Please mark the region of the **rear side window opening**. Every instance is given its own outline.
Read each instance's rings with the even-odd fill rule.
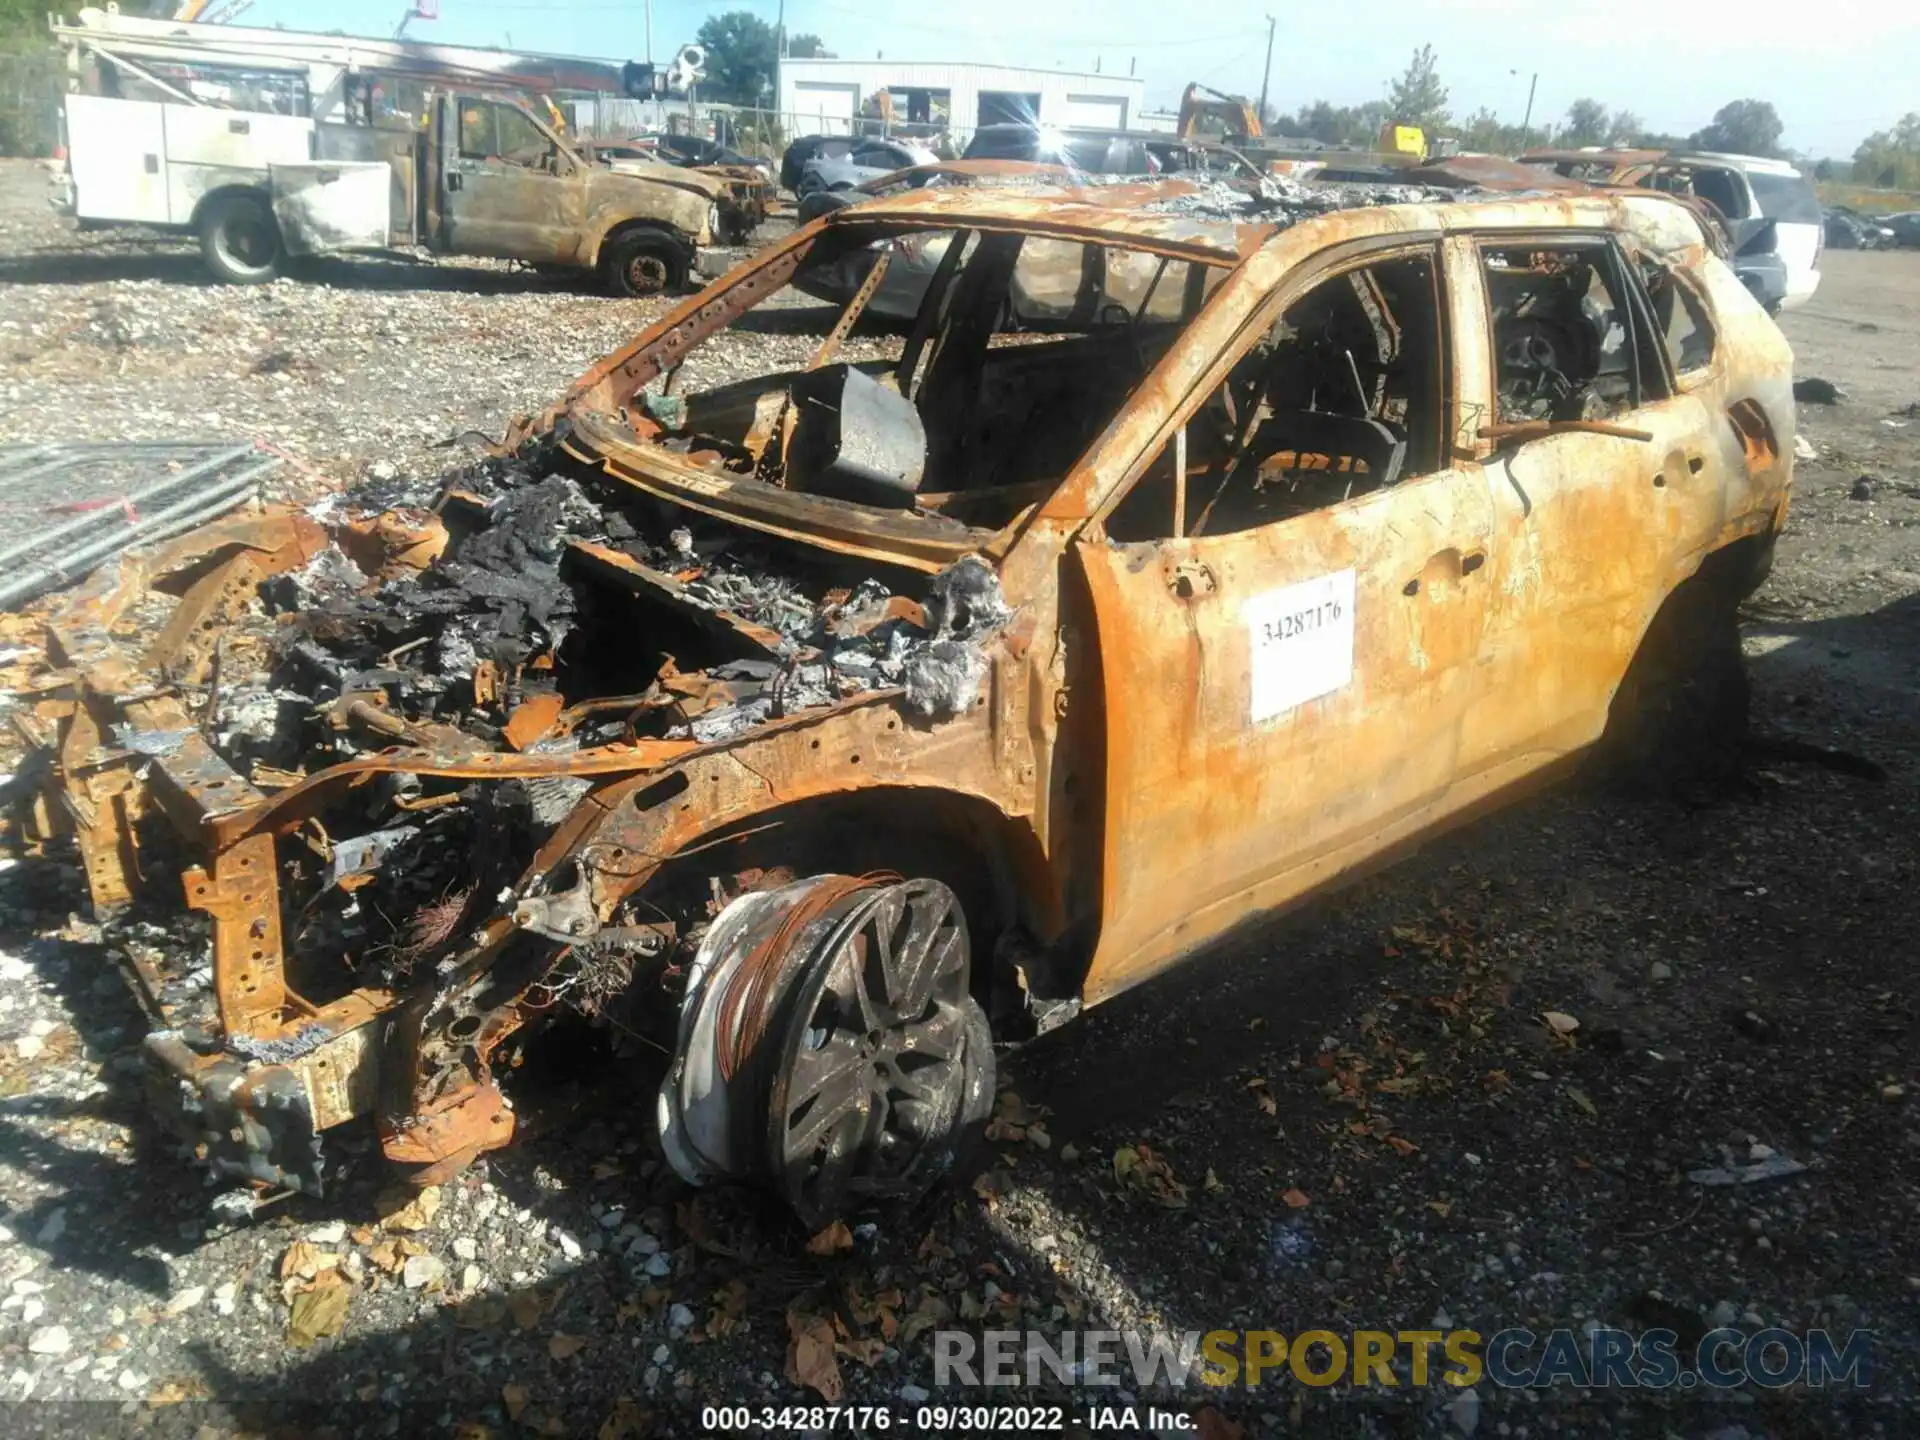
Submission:
[[[1781,222],[1820,225],[1824,223],[1820,205],[1811,184],[1802,176],[1749,172],[1747,178],[1762,216]]]

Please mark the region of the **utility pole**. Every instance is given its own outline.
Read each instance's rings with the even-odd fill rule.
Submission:
[[[645,55],[646,61],[650,66],[652,62],[652,0],[645,0]]]
[[[1528,148],[1529,141],[1531,112],[1533,108],[1538,77],[1538,72],[1534,72],[1530,80],[1528,99],[1523,119],[1522,132],[1522,150]]]
[[[778,11],[776,27],[776,58],[781,59],[786,58],[786,38],[784,24],[784,0],[780,0]]]
[[[1270,14],[1267,18],[1269,30],[1267,40],[1265,65],[1263,71],[1263,80],[1256,117],[1263,128],[1265,126],[1269,89],[1272,53],[1276,22]]]

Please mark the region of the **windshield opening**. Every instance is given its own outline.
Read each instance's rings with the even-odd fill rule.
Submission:
[[[1227,273],[1226,265],[1164,257],[1125,247],[967,229],[840,226],[821,237],[786,287],[772,291],[730,326],[691,348],[682,362],[633,397],[628,413],[652,444],[712,473],[859,504],[996,529],[1045,497],[1104,428]]]

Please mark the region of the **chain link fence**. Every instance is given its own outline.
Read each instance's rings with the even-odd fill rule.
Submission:
[[[787,112],[713,102],[639,101],[612,95],[570,99],[570,123],[582,137],[607,141],[663,132],[684,133],[718,141],[747,155],[777,160],[793,138],[825,133],[910,139],[949,159],[958,154],[945,126],[861,116],[851,118],[802,112]]]
[[[64,84],[63,56],[52,48],[0,55],[0,156],[44,157],[52,154],[58,142],[60,105]]]

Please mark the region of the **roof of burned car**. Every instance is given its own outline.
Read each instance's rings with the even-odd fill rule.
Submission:
[[[1276,235],[1305,221],[1337,214],[1390,209],[1423,211],[1419,226],[1452,229],[1527,225],[1604,225],[1621,214],[1605,192],[1552,176],[1535,191],[1427,187],[1407,184],[1310,185],[1270,176],[1256,186],[1222,180],[1124,178],[1108,184],[1084,176],[1077,184],[1021,183],[1011,179],[990,185],[920,188],[861,202],[833,212],[823,222],[834,227],[868,224],[947,225],[1113,243],[1228,265],[1246,257]]]
[[[1136,242],[1146,248],[1179,250],[1199,258],[1231,262],[1257,247],[1278,228],[1270,221],[1238,219],[1224,208],[1207,216],[1165,211],[1165,202],[1198,195],[1203,188],[1188,182],[1135,183],[1062,185],[1005,183],[986,186],[920,188],[855,204],[830,214],[829,224],[868,223],[892,218],[910,222],[947,222],[988,229],[1021,230]]]

